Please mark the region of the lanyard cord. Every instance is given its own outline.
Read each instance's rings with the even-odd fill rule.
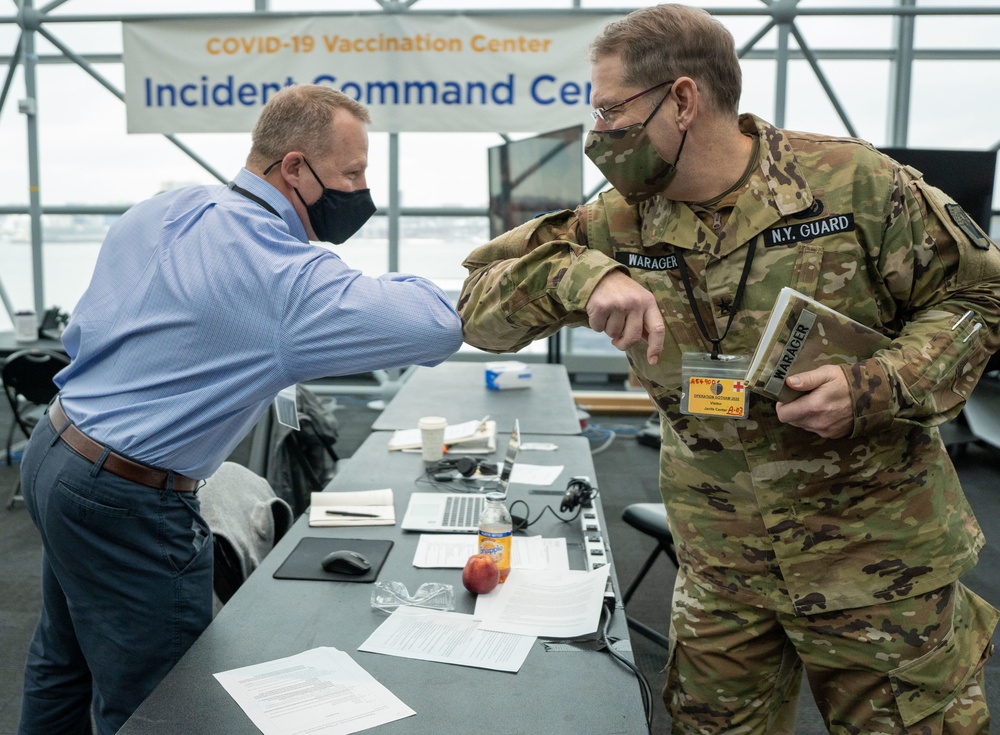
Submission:
[[[276,209],[263,199],[233,182],[231,182],[228,187],[235,192],[259,204],[273,215],[281,217]]]
[[[755,253],[756,243],[756,238],[752,238],[748,245],[748,251],[743,269],[734,300],[725,329],[721,337],[715,338],[711,337],[706,327],[694,297],[687,266],[684,257],[679,255],[678,258],[681,275],[686,294],[694,314],[696,322],[704,338],[712,344],[711,359],[718,360],[721,352],[720,346],[722,341],[727,335],[736,314],[742,302],[743,293]]]

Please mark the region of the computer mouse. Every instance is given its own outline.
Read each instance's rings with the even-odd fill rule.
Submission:
[[[357,552],[349,550],[339,550],[330,553],[324,557],[321,563],[323,569],[327,572],[354,575],[363,575],[371,569],[371,564],[365,556]]]

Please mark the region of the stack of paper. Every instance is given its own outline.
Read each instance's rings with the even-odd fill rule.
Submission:
[[[598,630],[610,568],[606,565],[593,571],[551,570],[513,570],[506,582],[490,593],[478,595],[475,615],[400,606],[357,650],[394,656],[512,672],[518,671],[529,653],[537,637],[566,638],[591,635]]]
[[[393,494],[391,489],[348,492],[311,492],[311,505],[309,515],[309,525],[313,527],[332,526],[395,525],[395,515]]]
[[[444,443],[449,449],[454,446],[458,446],[461,452],[467,454],[489,454],[496,451],[497,426],[495,421],[474,420],[446,426],[444,436]],[[419,429],[396,430],[388,443],[389,451],[410,450],[416,450],[421,448],[421,435]]]

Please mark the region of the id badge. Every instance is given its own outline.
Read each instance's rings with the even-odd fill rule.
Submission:
[[[681,412],[687,414],[741,419],[746,417],[748,406],[746,378],[750,360],[749,355],[720,355],[714,360],[709,353],[684,353],[682,357],[681,374],[682,378],[681,395]]]
[[[275,411],[277,420],[280,424],[298,431],[300,427],[298,416],[296,385],[292,385],[281,390],[274,400]]]

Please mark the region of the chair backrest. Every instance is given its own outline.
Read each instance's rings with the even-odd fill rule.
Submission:
[[[38,348],[16,351],[3,361],[0,371],[3,387],[16,419],[20,423],[21,410],[25,402],[35,405],[47,405],[59,391],[53,380],[57,373],[69,364],[69,358],[64,354],[55,351]]]

